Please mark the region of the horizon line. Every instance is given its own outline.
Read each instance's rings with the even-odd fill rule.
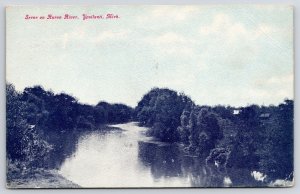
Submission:
[[[113,105],[114,104],[122,104],[132,108],[138,107],[137,106],[140,101],[136,102],[136,105],[134,106],[128,105],[127,103],[121,102],[113,102],[106,100],[100,100],[96,103],[84,102],[82,101],[77,97],[73,94],[69,92],[64,91],[56,92],[53,91],[52,88],[46,89],[43,85],[39,84],[35,84],[30,86],[27,86],[23,89],[21,91],[16,89],[15,84],[14,84],[10,82],[6,81],[6,85],[11,84],[12,84],[17,92],[22,93],[23,93],[25,88],[41,87],[44,91],[52,92],[54,95],[65,94],[70,96],[76,99],[77,103],[84,105],[92,106],[96,106],[101,102],[105,102]],[[156,87],[152,87],[139,99],[141,100],[145,94],[156,88],[159,89],[166,89],[171,90],[177,93],[178,94],[183,94],[192,100],[193,104],[194,102],[196,106],[204,106],[215,107],[219,106],[235,108],[237,109],[238,108],[247,107],[255,105],[260,107],[264,106],[268,107],[269,106],[278,106],[278,105],[283,103],[286,100],[290,100],[294,101],[294,95],[293,98],[286,97],[282,99],[283,100],[277,103],[279,104],[267,104],[267,105],[263,103],[264,104],[252,103],[247,103],[247,105],[239,106],[235,106],[228,104],[216,104],[212,105],[206,104],[196,104],[195,102],[190,95],[188,95],[183,91],[177,91],[177,90],[166,87],[160,87],[154,86]]]

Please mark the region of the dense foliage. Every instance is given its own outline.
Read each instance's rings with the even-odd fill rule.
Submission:
[[[25,88],[23,92],[17,92],[12,84],[7,84],[6,88],[7,106],[7,154],[9,173],[17,169],[22,171],[29,167],[34,168],[54,168],[59,166],[65,157],[71,154],[75,147],[79,134],[87,130],[99,130],[103,124],[127,122],[133,120],[138,121],[141,125],[149,127],[148,135],[156,138],[161,141],[180,144],[187,154],[202,158],[206,165],[216,166],[220,169],[239,169],[246,168],[250,171],[258,170],[271,179],[278,178],[291,180],[293,176],[293,145],[294,101],[286,100],[277,106],[260,106],[254,105],[236,108],[228,106],[198,106],[187,96],[172,90],[155,88],[145,94],[134,110],[123,104],[110,104],[106,102],[100,102],[95,106],[80,103],[72,96],[64,93],[56,94],[39,86]]]
[[[6,84],[7,110],[7,156],[9,163],[13,163],[19,170],[30,166],[31,168],[38,167],[49,167],[51,168],[59,166],[66,154],[66,147],[75,146],[76,138],[80,132],[88,130],[97,130],[101,125],[109,123],[117,123],[128,122],[131,118],[133,109],[123,104],[111,104],[104,102],[99,103],[95,106],[85,104],[81,104],[72,96],[64,93],[56,94],[50,91],[45,91],[41,86],[37,86],[25,88],[22,93],[16,91],[12,84]],[[51,160],[52,157],[56,160]]]
[[[18,169],[25,169],[29,165],[38,165],[42,166],[44,161],[47,159],[47,154],[52,148],[49,143],[44,140],[38,133],[38,127],[32,127],[27,120],[26,114],[30,108],[30,105],[26,103],[21,100],[22,96],[21,94],[17,93],[12,85],[7,85],[6,89],[7,97],[7,120],[6,124],[7,128],[7,157],[10,162],[14,162],[16,164]]]
[[[150,127],[148,134],[157,138],[162,141],[173,142],[178,142],[185,146],[184,150],[189,153],[204,158],[208,165],[215,165],[221,168],[246,168],[250,170],[260,170],[260,172],[267,174],[269,178],[293,179],[293,100],[286,100],[281,104],[277,106],[261,106],[253,105],[238,108],[221,106],[212,107],[195,105],[189,97],[171,90],[154,88],[143,97],[135,109],[136,119],[143,125]]]
[[[135,110],[136,118],[141,124],[147,126],[152,127],[148,133],[153,136],[158,138],[164,141],[173,142],[179,139],[177,128],[180,123],[180,118],[182,111],[186,108],[193,106],[193,103],[190,98],[182,94],[177,94],[177,92],[167,89],[162,89],[154,88],[149,92],[145,95],[139,103]]]

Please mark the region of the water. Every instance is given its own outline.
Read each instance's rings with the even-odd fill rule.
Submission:
[[[185,154],[178,144],[169,144],[155,141],[151,138],[144,135],[146,128],[139,127],[134,122],[125,124],[113,125],[124,130],[120,131],[116,130],[107,132],[95,131],[84,134],[79,139],[74,154],[66,158],[60,168],[60,174],[71,181],[83,187],[213,187],[236,186],[259,186],[260,182],[254,180],[250,172],[244,169],[235,169],[231,172],[227,170],[221,170],[216,167],[209,167],[204,164],[202,159]]]

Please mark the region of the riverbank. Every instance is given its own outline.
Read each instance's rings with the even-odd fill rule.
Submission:
[[[20,168],[24,168],[16,163],[12,163],[8,161],[8,168],[7,183],[6,187],[11,189],[26,188],[76,188],[80,187],[80,186],[67,179],[59,173],[59,170],[53,170],[61,167],[56,165],[62,163],[66,156],[66,151],[67,149],[70,156],[75,151],[77,140],[78,138],[86,133],[89,133],[94,131],[98,131],[102,133],[108,133],[112,131],[122,131],[123,129],[114,126],[106,125],[100,125],[96,127],[91,129],[84,129],[80,128],[76,129],[74,133],[66,135],[63,133],[60,135],[66,140],[62,142],[60,137],[55,143],[55,141],[50,143],[54,144],[58,148],[50,158],[48,161],[51,167],[51,170],[45,170],[41,168],[37,169],[33,169],[29,166],[26,166],[21,172]]]
[[[34,188],[80,188],[80,186],[68,180],[61,175],[59,174],[57,170],[41,170],[33,172],[24,174],[20,176],[10,179],[12,180],[7,180],[7,182],[6,187],[10,189]]]

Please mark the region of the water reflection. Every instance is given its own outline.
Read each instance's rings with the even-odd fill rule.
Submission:
[[[61,134],[55,133],[49,133],[49,136],[51,136],[49,143],[55,146],[53,150],[51,150],[49,159],[46,162],[45,166],[51,169],[59,169],[61,165],[62,165],[66,158],[70,157],[71,155],[75,153],[78,140],[82,133],[59,133]]]
[[[152,174],[155,179],[158,179],[162,177],[178,177],[183,175],[181,168],[181,159],[178,152],[179,150],[177,146],[175,145],[160,145],[155,143],[139,141],[138,144],[138,156],[145,166],[149,166]]]
[[[138,154],[139,158],[145,166],[148,166],[151,170],[152,175],[154,179],[166,178],[171,177],[179,177],[184,178],[189,180],[191,187],[220,187],[233,186],[237,187],[244,186],[263,186],[262,182],[254,180],[254,179],[251,175],[251,171],[244,169],[228,169],[220,168],[214,165],[209,165],[205,164],[205,159],[191,156],[185,154],[179,146],[175,144],[161,145],[160,143],[152,142],[147,142],[141,141],[137,144],[139,145]]]
[[[224,186],[223,180],[225,176],[225,173],[219,172],[214,172],[214,168],[211,168],[205,165],[200,158],[198,158],[191,156],[187,156],[180,150],[179,146],[175,144],[163,145],[151,142],[144,142],[140,141],[138,145],[139,145],[139,158],[145,166],[149,166],[154,179],[173,177],[180,177],[184,179],[188,179],[191,187],[220,187]]]
[[[236,186],[252,186],[260,184],[252,178],[250,172],[244,169],[239,170],[221,169],[214,166],[207,166],[204,159],[190,156],[183,152],[179,145],[157,142],[150,138],[143,135],[146,129],[141,127],[138,127],[136,123],[129,123],[115,126],[120,128],[124,131],[111,131],[107,133],[96,131],[80,135],[74,153],[66,151],[67,157],[62,164],[59,172],[68,179],[84,187],[213,187]],[[66,144],[66,149],[74,149],[73,145]]]

